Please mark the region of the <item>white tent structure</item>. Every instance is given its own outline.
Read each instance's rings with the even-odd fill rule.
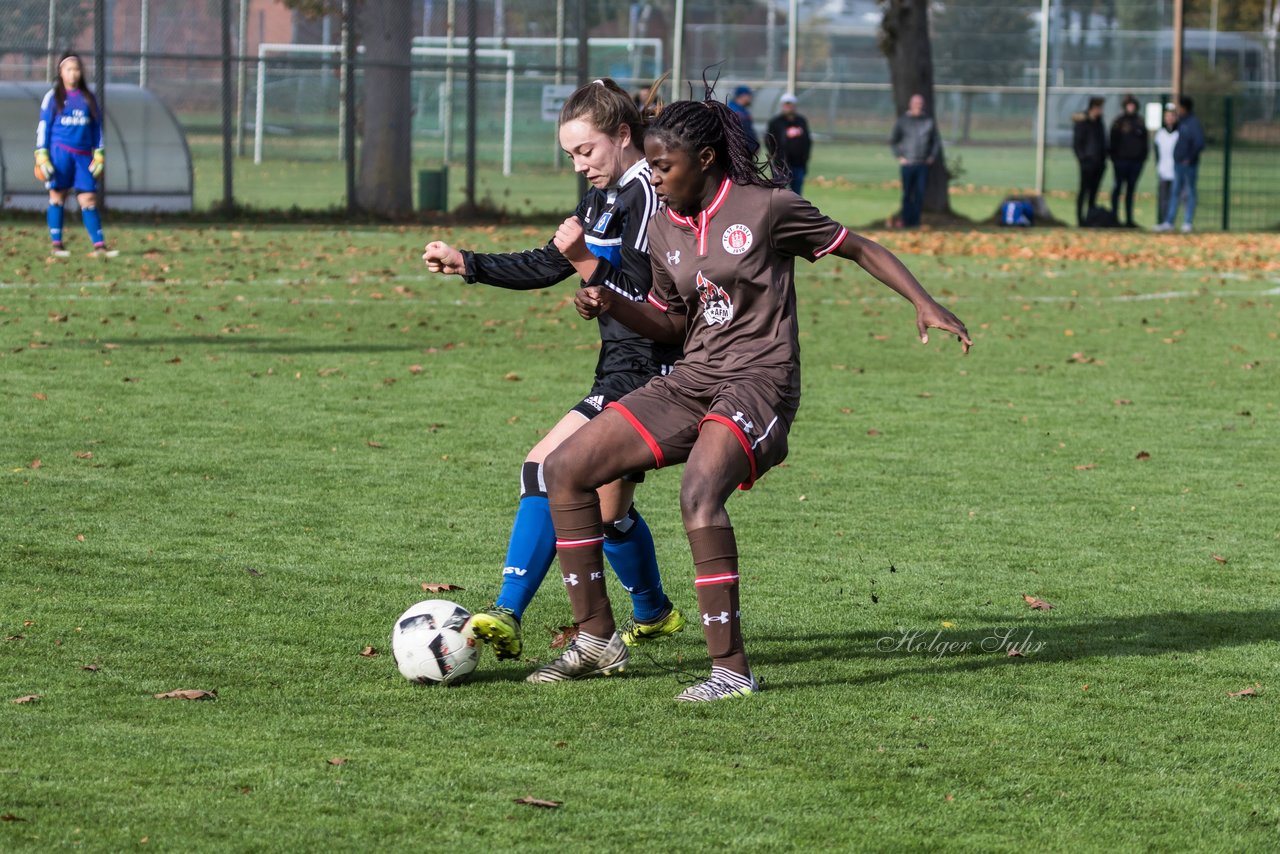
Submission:
[[[191,158],[184,133],[170,110],[150,91],[134,85],[110,84],[106,90],[106,203],[113,210],[173,212],[193,210],[193,179]],[[0,82],[0,208],[44,211],[48,203],[48,192],[32,175],[34,143],[41,102],[50,85],[44,82]],[[75,193],[69,193],[68,207],[74,207]]]

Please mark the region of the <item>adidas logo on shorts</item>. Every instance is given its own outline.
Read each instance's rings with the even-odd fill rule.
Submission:
[[[593,395],[585,398],[584,402],[598,411],[602,411],[605,402],[603,395]]]

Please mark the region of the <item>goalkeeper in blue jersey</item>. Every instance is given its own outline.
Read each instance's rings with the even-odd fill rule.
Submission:
[[[546,288],[573,277],[607,288],[629,300],[645,301],[652,281],[648,250],[648,221],[659,207],[642,149],[643,120],[631,97],[611,80],[597,80],[568,97],[560,115],[559,141],[576,169],[592,185],[574,212],[545,246],[516,253],[472,253],[435,240],[425,246],[424,261],[432,272],[462,275],[466,281],[515,290]],[[500,592],[493,607],[474,615],[468,626],[474,637],[491,645],[499,659],[519,657],[522,648],[520,618],[547,573],[557,549],[542,469],[543,460],[559,445],[611,403],[660,374],[666,374],[680,355],[679,347],[655,343],[605,315],[600,316],[601,347],[592,388],[527,455],[521,472],[521,497],[508,546]],[[684,617],[663,592],[650,530],[631,502],[639,474],[600,487],[604,553],[632,599],[633,617],[612,640],[622,647],[672,634],[684,628]]]
[[[106,250],[100,215],[97,206],[98,178],[102,175],[105,165],[103,141],[104,120],[98,103],[85,84],[82,63],[77,55],[70,53],[63,56],[58,67],[58,81],[43,98],[36,138],[35,175],[49,190],[47,220],[54,256],[68,257],[63,240],[64,203],[68,192],[75,189],[84,226],[93,243],[93,256],[114,257],[119,252]]]

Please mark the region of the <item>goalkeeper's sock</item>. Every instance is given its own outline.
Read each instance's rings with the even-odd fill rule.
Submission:
[[[84,207],[82,210],[82,220],[86,231],[90,237],[95,248],[102,248],[104,245],[104,239],[100,215],[95,207]]]
[[[62,237],[64,213],[64,206],[61,204],[49,203],[46,214],[48,227],[51,240],[55,248],[60,248],[62,244]]]

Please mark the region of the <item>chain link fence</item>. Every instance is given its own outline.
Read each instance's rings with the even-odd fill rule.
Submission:
[[[173,113],[185,132],[193,166],[197,210],[221,203],[229,176],[236,203],[253,208],[327,209],[346,205],[339,14],[314,19],[271,0],[7,0],[0,22],[0,81],[50,81],[58,54],[74,49],[85,59],[88,80],[96,81],[95,40],[104,44],[106,82],[146,87]],[[465,160],[466,45],[472,4],[477,28],[477,199],[511,211],[562,210],[574,200],[577,187],[556,145],[555,106],[578,78],[577,36],[588,33],[587,75],[612,77],[637,91],[674,65],[676,0],[649,3],[566,0],[403,0],[412,6],[413,171],[455,169],[445,205],[461,203],[458,171]],[[857,185],[891,178],[885,145],[896,116],[886,62],[879,46],[879,6],[872,0],[801,0],[794,48],[789,42],[788,3],[775,0],[686,0],[680,40],[683,75],[698,95],[704,74],[723,95],[742,83],[756,89],[753,109],[761,126],[773,114],[794,68],[795,93],[830,164],[830,177]],[[957,182],[1022,193],[1034,185],[1041,4],[1035,0],[951,0],[933,5],[932,40],[936,87],[934,108]],[[1243,230],[1280,226],[1280,101],[1275,83],[1275,47],[1259,21],[1253,31],[1218,31],[1193,20],[1185,36],[1184,91],[1196,97],[1210,142],[1201,171],[1199,223]],[[1048,19],[1047,188],[1062,194],[1074,191],[1077,170],[1070,148],[1072,118],[1093,94],[1106,97],[1108,123],[1126,93],[1152,104],[1166,101],[1172,72],[1172,2],[1136,0],[1104,6],[1052,0]],[[230,19],[231,91],[223,93],[222,15]],[[232,173],[223,174],[223,121],[233,127]],[[1140,187],[1154,197],[1155,171],[1149,162]],[[366,120],[357,96],[354,120],[357,145]],[[362,58],[356,54],[354,88],[360,93]],[[95,30],[95,7],[103,9],[103,33]]]

